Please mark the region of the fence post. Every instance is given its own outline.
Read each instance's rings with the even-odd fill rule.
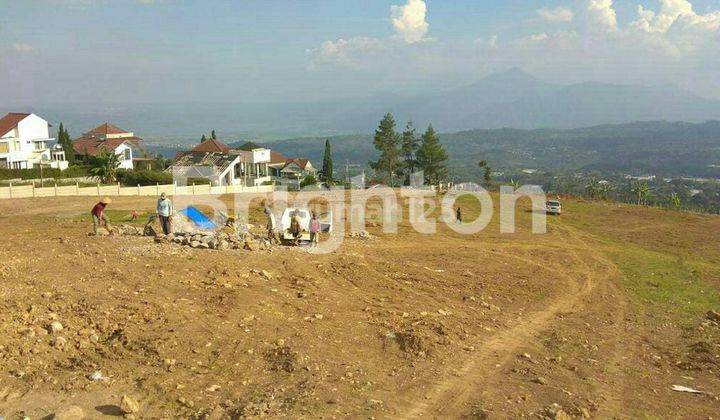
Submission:
[[[100,190],[100,185],[98,182],[97,187],[97,191],[98,197],[101,195]]]
[[[141,187],[139,183],[137,186],[137,195],[140,196],[141,194]]]
[[[54,194],[56,198],[58,195],[58,190],[57,183],[55,183],[54,186]]]
[[[32,197],[34,198],[36,196],[35,187],[35,181],[33,181],[32,184]]]
[[[119,181],[117,184],[118,189],[117,191],[117,195],[120,196],[121,190],[121,185]]]
[[[177,182],[175,181],[173,181],[173,195],[174,197],[177,193]]]
[[[156,182],[156,195],[159,195],[160,193],[159,187],[159,183]]]
[[[76,181],[76,194],[74,195],[79,196],[79,183],[80,182]]]
[[[194,196],[195,194],[195,184],[193,181],[192,188],[192,192]]]

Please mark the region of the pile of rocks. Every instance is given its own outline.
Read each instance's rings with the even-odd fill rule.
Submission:
[[[166,235],[158,235],[154,238],[156,243],[172,243],[198,249],[212,249],[216,250],[243,249],[249,250],[262,249],[269,245],[265,239],[248,233],[231,233],[220,231],[212,232],[177,232]]]
[[[351,232],[348,236],[352,238],[372,239],[373,237],[370,233],[364,230],[356,232]]]

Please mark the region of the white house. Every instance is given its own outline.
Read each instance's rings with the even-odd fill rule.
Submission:
[[[41,165],[63,170],[69,167],[62,147],[50,147],[50,143],[56,139],[49,137],[49,131],[50,123],[34,114],[22,113],[9,113],[0,120],[0,168],[23,169],[29,169]]]
[[[232,149],[227,145],[216,139],[208,139],[189,151],[179,154],[167,171],[172,172],[175,178],[202,178],[209,179],[213,185],[221,186],[230,185],[256,186],[271,181],[269,165],[271,158],[271,149],[257,148],[248,151]]]
[[[84,134],[73,142],[76,159],[83,160],[90,156],[94,156],[100,153],[113,151],[120,159],[120,163],[119,167],[125,169],[134,169],[134,151],[140,149],[140,143],[142,140],[131,132],[126,131],[108,123],[105,123]]]

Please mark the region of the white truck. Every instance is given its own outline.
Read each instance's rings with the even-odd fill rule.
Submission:
[[[546,213],[556,215],[561,215],[562,211],[562,206],[559,200],[550,200],[546,201],[546,207],[545,209]]]

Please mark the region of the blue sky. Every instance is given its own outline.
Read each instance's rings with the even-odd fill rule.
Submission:
[[[0,0],[0,91],[19,104],[57,102],[97,102],[116,103],[182,101],[292,101],[340,98],[391,92],[403,94],[446,89],[473,82],[490,73],[516,66],[552,82],[569,83],[591,80],[618,83],[674,84],[706,96],[720,97],[720,1],[714,0],[573,0],[557,1],[477,0],[305,1],[239,0],[207,1],[173,0]]]

